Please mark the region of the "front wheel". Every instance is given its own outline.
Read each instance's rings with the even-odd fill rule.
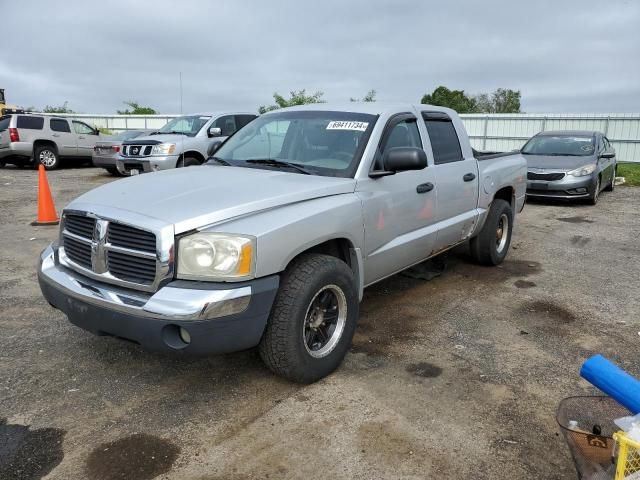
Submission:
[[[187,157],[183,157],[179,160],[177,164],[177,168],[178,168],[201,165],[201,163],[197,158],[188,156]]]
[[[122,176],[116,167],[105,167],[105,170],[110,174],[113,176]]]
[[[611,192],[614,191],[615,185],[616,172],[614,168],[610,184],[605,188],[605,191]]]
[[[593,194],[591,196],[589,199],[589,204],[594,205],[596,205],[598,201],[601,188],[601,181],[599,176],[598,176]]]
[[[470,245],[472,255],[477,262],[484,265],[498,265],[502,263],[507,255],[511,240],[513,225],[513,212],[509,203],[501,199],[497,199],[493,201],[483,227],[479,234],[471,240]]]
[[[37,164],[42,164],[46,170],[51,170],[55,169],[59,167],[60,163],[58,155],[56,151],[53,147],[46,145],[37,148],[34,156]]]
[[[285,271],[264,333],[259,346],[260,357],[272,371],[295,382],[312,383],[328,375],[340,365],[350,346],[357,322],[359,305],[353,272],[342,260],[327,255],[309,254],[300,257]]]

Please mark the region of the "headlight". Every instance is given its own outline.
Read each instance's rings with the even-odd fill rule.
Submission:
[[[153,146],[151,153],[151,155],[169,155],[175,153],[176,143],[162,143]]]
[[[590,175],[594,172],[596,168],[596,164],[590,164],[592,165],[587,165],[579,168],[572,171],[568,172],[568,175],[578,177]]]
[[[184,237],[179,240],[177,263],[177,277],[181,279],[210,281],[241,280],[252,278],[254,274],[256,242],[254,237],[213,233],[200,232]]]

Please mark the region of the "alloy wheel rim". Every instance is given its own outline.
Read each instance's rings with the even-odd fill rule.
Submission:
[[[338,285],[331,284],[323,287],[313,297],[306,311],[302,334],[302,339],[306,350],[313,358],[323,358],[333,351],[341,338],[345,327],[347,315],[347,301],[344,293]]]
[[[41,164],[47,167],[50,167],[54,165],[56,160],[53,152],[49,150],[44,150],[42,151],[41,151],[39,156],[39,160]]]
[[[505,249],[508,237],[509,223],[509,219],[507,215],[503,213],[500,217],[498,223],[496,231],[496,249],[497,253],[501,253]]]

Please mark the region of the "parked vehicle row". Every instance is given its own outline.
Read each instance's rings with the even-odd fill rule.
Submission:
[[[248,123],[221,145],[205,165],[130,177],[94,189],[76,199],[63,210],[59,239],[42,252],[38,274],[42,292],[50,304],[62,310],[72,323],[94,333],[128,339],[152,350],[189,352],[200,354],[230,352],[258,346],[263,361],[275,372],[294,381],[312,382],[330,373],[340,364],[352,341],[364,288],[466,241],[476,261],[488,265],[500,265],[509,250],[515,217],[524,207],[526,190],[526,161],[521,154],[475,157],[461,119],[453,110],[425,105],[387,105],[367,103],[343,106],[309,105],[267,113]],[[204,130],[207,139],[218,138],[213,115],[190,129],[194,139]],[[135,147],[178,143],[173,136],[148,145],[139,138],[122,143],[127,158]]]

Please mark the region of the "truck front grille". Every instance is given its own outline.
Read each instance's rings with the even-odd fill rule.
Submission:
[[[82,269],[90,270],[91,274],[104,277],[106,281],[117,279],[132,285],[125,285],[134,288],[138,285],[144,287],[148,287],[155,284],[158,268],[158,258],[156,242],[156,235],[152,232],[127,225],[115,222],[77,214],[65,214],[63,222],[62,244],[65,254],[72,263],[71,268],[75,265],[83,268],[78,270],[83,273]]]
[[[551,181],[555,181],[563,179],[566,173],[560,172],[544,173],[540,173],[529,171],[527,175],[528,180],[536,180]]]
[[[153,145],[123,145],[121,155],[127,157],[143,157],[150,156],[152,149]]]

